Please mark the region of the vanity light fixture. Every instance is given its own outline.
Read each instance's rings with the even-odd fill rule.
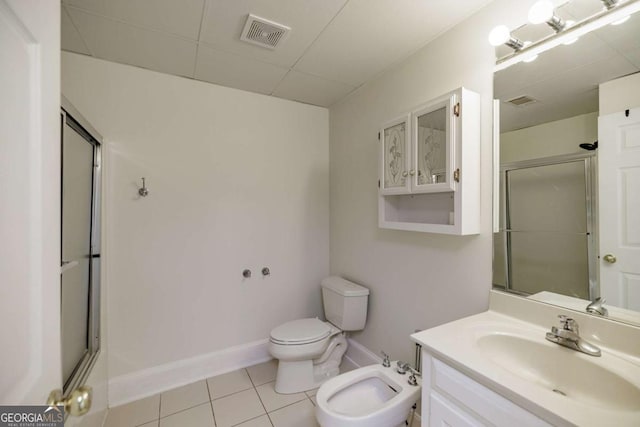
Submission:
[[[558,33],[552,34],[539,40],[525,46],[523,42],[522,46],[510,54],[498,59],[494,68],[494,72],[505,69],[512,65],[530,58],[562,44],[575,42],[581,36],[613,23],[619,24],[635,13],[640,11],[640,0],[635,0],[617,1],[609,8],[605,5],[613,3],[613,0],[602,0],[606,7],[600,12],[572,25],[565,24],[564,30]],[[495,46],[494,42],[498,37],[490,37],[498,27],[491,31],[489,40]],[[507,29],[509,39],[517,39],[511,36]]]
[[[504,44],[513,49],[517,52],[521,50],[525,46],[524,42],[512,36],[508,27],[504,25],[499,25],[492,29],[490,33],[488,38],[491,45],[495,47],[499,46]]]
[[[528,20],[533,24],[547,23],[556,33],[558,33],[564,30],[566,26],[566,22],[555,14],[555,10],[553,4],[550,0],[539,0],[531,6],[528,15]]]

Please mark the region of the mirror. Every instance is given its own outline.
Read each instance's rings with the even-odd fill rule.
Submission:
[[[499,187],[499,231],[494,234],[494,288],[583,312],[594,298],[605,297],[608,318],[640,325],[640,271],[625,270],[615,275],[609,273],[617,267],[611,247],[602,243],[615,233],[605,216],[625,217],[627,229],[640,230],[640,203],[637,199],[627,204],[625,212],[620,212],[621,203],[610,202],[609,193],[615,193],[623,183],[609,178],[618,174],[603,158],[605,150],[613,144],[599,126],[600,84],[640,72],[640,12],[619,25],[608,25],[585,35],[567,45],[562,44],[541,54],[534,62],[519,62],[494,74],[494,98],[499,99],[500,180]],[[556,14],[565,20],[581,21],[601,11],[603,6],[600,0],[571,0],[556,8]],[[520,40],[539,40],[554,34],[550,26],[526,24],[511,33]],[[625,181],[627,188],[640,188],[640,163],[632,176],[635,182]],[[640,266],[640,249],[627,255],[626,263]],[[501,46],[496,49],[497,57],[501,58],[513,52],[509,47]],[[640,108],[640,98],[626,109]],[[620,118],[626,108],[620,108]]]

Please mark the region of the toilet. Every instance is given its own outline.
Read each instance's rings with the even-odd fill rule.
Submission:
[[[363,330],[366,322],[369,289],[336,276],[324,278],[321,283],[324,311],[327,322],[314,318],[304,318],[285,323],[273,329],[270,334],[269,347],[270,354],[279,361],[276,378],[275,391],[282,394],[296,393],[316,388],[339,373],[339,366],[347,347],[346,332]]]
[[[320,387],[316,395],[316,418],[321,427],[377,427],[404,426],[413,405],[421,398],[421,379],[418,377],[413,385],[409,383],[409,373],[400,374],[392,367],[386,367],[378,364],[360,368],[337,376],[326,382]]]

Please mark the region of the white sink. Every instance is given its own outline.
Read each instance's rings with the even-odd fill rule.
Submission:
[[[495,333],[478,337],[476,344],[483,354],[499,366],[515,375],[569,399],[584,403],[588,405],[616,411],[640,411],[640,389],[620,375],[602,364],[600,358],[581,354],[576,351],[545,341],[534,341],[518,335]],[[638,369],[621,358],[616,360],[618,371]]]
[[[640,359],[637,354],[624,354],[602,346],[597,338],[583,337],[602,350],[602,357],[590,356],[545,340],[545,334],[556,321],[550,319],[547,328],[495,312],[489,311],[414,334],[413,338],[431,354],[553,425],[640,427]]]

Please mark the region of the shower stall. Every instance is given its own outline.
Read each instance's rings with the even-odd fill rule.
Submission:
[[[509,291],[525,295],[546,291],[584,299],[592,299],[597,296],[596,228],[596,163],[594,153],[587,153],[540,158],[500,165],[500,228],[494,239],[494,285]]]

